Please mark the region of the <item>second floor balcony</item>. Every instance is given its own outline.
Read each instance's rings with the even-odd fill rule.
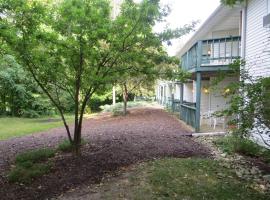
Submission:
[[[200,40],[195,44],[182,56],[181,61],[181,66],[184,70],[191,71],[191,72],[201,70],[210,71],[225,68],[231,63],[235,60],[240,58],[241,38],[240,36],[235,36],[233,37],[221,38],[206,40]]]

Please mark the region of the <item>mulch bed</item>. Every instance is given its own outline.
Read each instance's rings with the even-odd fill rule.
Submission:
[[[88,119],[84,121],[83,136],[87,143],[82,149],[82,155],[77,158],[69,154],[59,154],[53,159],[54,163],[53,169],[51,173],[33,181],[30,185],[11,184],[7,182],[4,170],[2,170],[2,175],[0,178],[0,199],[46,199],[58,196],[66,191],[84,184],[99,183],[104,176],[109,173],[111,174],[124,167],[140,162],[157,158],[168,157],[186,157],[195,156],[204,157],[209,155],[210,151],[199,143],[195,142],[190,136],[191,132],[181,123],[174,117],[160,109],[147,108],[141,109],[132,109],[129,115],[125,117],[112,117],[108,115],[102,115],[92,119]],[[0,165],[5,170],[12,162],[16,153],[28,150],[47,146],[54,147],[57,143],[65,138],[65,132],[63,128],[58,129],[53,129],[47,132],[4,141],[0,141],[0,155],[4,161]]]

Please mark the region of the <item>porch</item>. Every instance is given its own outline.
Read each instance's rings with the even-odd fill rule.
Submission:
[[[220,71],[229,71],[230,69],[229,65],[241,57],[241,36],[227,36],[218,38],[202,40],[198,41],[182,54],[181,62],[181,67],[192,74],[191,78],[188,82],[182,83],[180,95],[181,97],[180,118],[195,129],[197,133],[203,130],[221,130],[226,129],[227,120],[222,117],[218,117],[216,113],[225,109],[229,104],[229,100],[225,98],[224,94],[226,93],[226,87],[230,82],[238,81],[238,77],[225,78],[223,81],[218,84],[215,90],[211,88],[213,80],[217,77]]]
[[[217,77],[217,73],[201,72],[196,73],[196,79],[191,80],[181,85],[181,91],[182,97],[180,101],[180,119],[195,129],[196,132],[205,131],[209,132],[214,131],[221,131],[226,129],[228,120],[224,117],[218,116],[218,112],[222,111],[228,107],[230,102],[230,98],[225,95],[230,91],[227,87],[230,83],[238,81],[238,77],[227,77],[216,85],[213,87],[213,82]]]

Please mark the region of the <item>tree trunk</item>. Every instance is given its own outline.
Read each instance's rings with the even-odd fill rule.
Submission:
[[[123,91],[123,101],[124,105],[123,110],[123,115],[126,115],[127,113],[127,108],[128,94],[127,85],[126,84],[122,85],[124,86]]]
[[[74,145],[73,143],[74,147],[74,152],[76,156],[79,156],[81,152],[80,153],[81,141],[81,128],[79,127],[77,127],[77,129],[75,133],[74,133],[76,136],[76,138],[74,138]]]

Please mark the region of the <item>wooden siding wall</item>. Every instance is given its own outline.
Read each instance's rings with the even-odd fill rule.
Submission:
[[[178,100],[180,100],[180,91],[181,89],[179,84],[175,84],[175,94],[174,98]]]
[[[193,83],[185,83],[183,84],[184,88],[184,91],[183,100],[189,102],[195,102],[194,97],[193,99],[193,94],[195,90],[193,88]]]
[[[263,27],[263,18],[267,13],[267,0],[249,0],[247,6],[247,18],[246,47],[246,55],[247,69],[250,69],[251,74],[254,74],[254,76],[270,76],[270,29]]]

